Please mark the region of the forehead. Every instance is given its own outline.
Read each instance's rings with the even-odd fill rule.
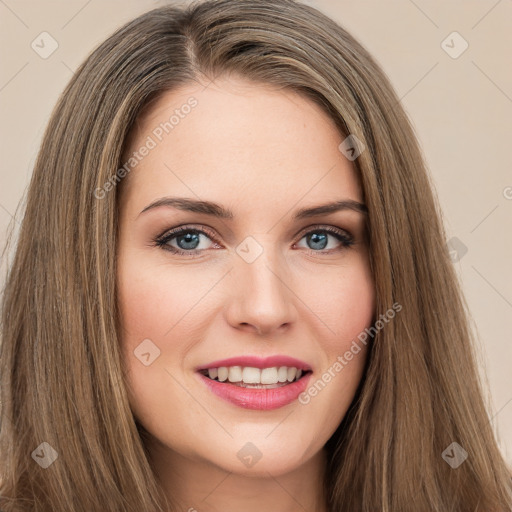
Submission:
[[[225,78],[206,85],[193,83],[162,94],[139,118],[132,131],[124,157],[126,161],[136,153],[145,153],[130,173],[129,195],[148,201],[170,193],[219,200],[223,198],[233,201],[233,191],[237,192],[238,199],[252,206],[296,202],[302,197],[313,202],[319,199],[339,199],[340,195],[361,201],[360,184],[353,163],[346,159],[337,147],[345,137],[340,133],[335,123],[322,108],[311,100],[289,89],[282,89],[241,79]],[[142,151],[145,146],[151,149]]]

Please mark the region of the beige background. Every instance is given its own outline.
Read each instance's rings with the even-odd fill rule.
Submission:
[[[481,341],[482,368],[487,372],[492,397],[493,421],[505,456],[512,463],[512,347],[510,331],[512,312],[512,159],[510,139],[512,135],[512,0],[447,1],[405,0],[388,1],[308,0],[309,4],[316,6],[344,26],[370,50],[388,74],[413,122],[427,159],[445,216],[448,238],[456,237],[468,250],[456,264]],[[0,106],[2,114],[0,125],[1,162],[0,171],[0,244],[3,248],[8,224],[18,225],[12,218],[28,184],[39,143],[53,105],[73,72],[91,50],[122,23],[151,8],[162,5],[165,1],[45,0],[0,0]],[[46,59],[41,58],[30,45],[44,30],[58,42],[58,49]],[[463,48],[463,40],[452,36],[442,43],[455,30],[470,46],[457,58],[452,58],[443,47],[454,55]],[[5,266],[5,258],[2,264],[2,282]]]

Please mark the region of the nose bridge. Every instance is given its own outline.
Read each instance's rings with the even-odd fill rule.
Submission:
[[[251,324],[261,331],[276,328],[294,319],[293,295],[290,290],[287,282],[289,278],[286,262],[279,250],[272,234],[255,234],[242,241],[237,248],[237,258],[233,275],[237,307],[237,323]]]
[[[240,278],[255,292],[275,295],[276,293],[281,296],[284,285],[283,279],[286,267],[286,263],[279,252],[273,236],[267,233],[261,234],[257,233],[247,237],[237,248],[238,260],[235,267],[240,271],[236,273],[244,275]]]

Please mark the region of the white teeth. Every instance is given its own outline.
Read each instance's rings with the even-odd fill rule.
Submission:
[[[261,383],[261,376],[262,372],[260,369],[251,367],[244,367],[243,370],[242,375],[242,379],[244,383],[253,384],[257,384]]]
[[[295,378],[297,371],[297,369],[293,367],[289,368],[288,367],[287,376],[287,380],[290,382],[292,382]]]
[[[233,367],[229,367],[228,381],[232,382],[241,382],[242,380],[242,367],[240,366],[231,366]]]
[[[303,371],[294,367],[271,367],[262,369],[251,367],[233,366],[229,367],[210,368],[207,372],[210,379],[222,382],[228,381],[234,383],[261,385],[266,385],[271,386],[281,383],[286,384],[297,380],[301,378]]]
[[[288,370],[287,367],[280,367],[278,371],[278,382],[286,382],[287,380],[287,374]]]
[[[277,384],[278,380],[278,372],[277,367],[274,367],[270,368],[266,368],[261,371],[261,384]]]

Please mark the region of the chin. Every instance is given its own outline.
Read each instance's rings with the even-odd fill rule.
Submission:
[[[219,446],[220,450],[218,454],[212,454],[208,458],[211,462],[225,471],[245,476],[268,478],[269,474],[277,476],[293,472],[303,465],[321,449],[311,450],[307,453],[304,452],[304,444],[299,438],[295,444],[288,436],[287,443],[278,436],[271,441],[266,432],[258,438],[252,437],[252,440],[242,441],[229,439],[225,447]]]

